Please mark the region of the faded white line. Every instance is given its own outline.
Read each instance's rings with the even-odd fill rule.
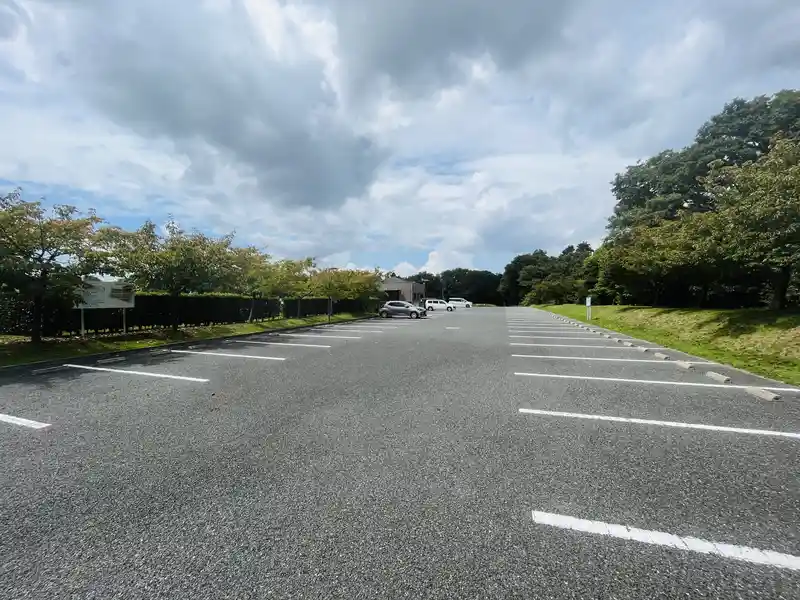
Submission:
[[[208,382],[208,379],[189,377],[185,376],[171,375],[124,369],[119,369],[100,367],[72,364],[64,364],[65,367],[96,371],[146,376],[157,378],[161,378],[197,382]]]
[[[746,389],[754,386],[727,384],[719,384],[675,381],[647,380],[589,376],[567,375],[561,375],[545,373],[534,373],[518,372],[513,375],[529,377],[553,378],[583,380],[602,381],[653,385],[670,385],[692,387],[706,387],[732,389]],[[800,389],[783,387],[768,387],[758,385],[762,389],[774,390],[788,392],[800,392]]]
[[[690,423],[619,417],[613,416],[542,410],[538,409],[527,409],[521,408],[520,413],[569,418],[606,421],[678,428],[683,428],[725,432],[790,438],[795,439],[800,439],[800,433],[753,429]]]
[[[621,362],[650,363],[656,363],[664,365],[674,364],[668,361],[653,359],[637,359],[615,358],[585,357],[579,357],[540,355],[512,354],[512,357],[521,358],[549,359],[558,360],[577,360],[598,361]],[[715,363],[707,362],[691,362],[691,364],[709,365]]]
[[[281,333],[280,336],[287,336],[307,338],[339,339],[361,339],[361,336],[346,336],[332,335],[310,334]]]
[[[282,361],[286,360],[285,358],[253,355],[207,351],[174,350],[171,350],[172,353],[185,354],[205,355],[235,358],[252,359],[267,360]]]
[[[4,422],[24,427],[35,429],[41,429],[50,427],[50,424],[40,422],[0,413],[0,422]]]
[[[528,347],[558,347],[581,348],[604,349],[627,350],[636,350],[636,348],[617,345],[607,345],[603,346],[595,345],[581,345],[559,344],[549,344],[519,343],[511,342],[509,346]],[[648,350],[667,350],[667,348],[652,347],[648,347]]]
[[[239,340],[234,340],[235,342],[245,344],[256,344],[269,345],[292,346],[300,347],[319,348],[331,348],[331,345],[313,344],[298,343],[286,342],[275,342],[257,341],[253,340],[249,341]]]
[[[682,536],[656,531],[647,530],[621,525],[589,520],[553,513],[543,512],[534,510],[531,515],[536,524],[611,537],[681,550],[716,556],[723,558],[793,570],[800,570],[800,557],[767,550],[762,550],[750,547],[720,543],[693,537]]]
[[[554,336],[528,335],[509,335],[509,338],[522,339],[553,339],[576,340],[593,340],[602,341],[601,339],[595,336],[572,337]]]
[[[459,327],[445,327],[445,329],[450,330],[458,330],[461,328]]]

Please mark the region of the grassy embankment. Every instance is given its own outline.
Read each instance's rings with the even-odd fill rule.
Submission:
[[[135,332],[126,336],[121,334],[97,336],[84,339],[49,339],[39,346],[33,345],[26,338],[14,336],[0,336],[0,366],[16,365],[56,359],[62,359],[129,350],[156,347],[176,342],[203,340],[271,331],[277,329],[325,323],[329,322],[326,315],[302,318],[276,319],[271,321],[181,328],[175,334],[167,329],[158,329]],[[345,321],[359,316],[345,313],[332,316],[331,322]]]
[[[676,309],[626,306],[593,306],[591,323],[610,329],[711,360],[722,362],[748,371],[800,386],[800,311],[777,312],[757,309],[723,310],[699,309]],[[586,307],[578,305],[546,305],[537,307],[586,323]]]

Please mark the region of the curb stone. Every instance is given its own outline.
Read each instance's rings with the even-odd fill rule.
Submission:
[[[754,387],[748,387],[744,389],[748,393],[758,398],[768,401],[774,401],[779,400],[781,396],[771,391],[762,388]]]
[[[722,383],[730,383],[731,378],[722,374],[712,371],[708,371],[704,374],[708,377],[714,380],[718,381]]]

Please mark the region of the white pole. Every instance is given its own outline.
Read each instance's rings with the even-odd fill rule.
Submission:
[[[84,310],[82,307],[80,310],[81,330],[81,337],[85,337],[85,319]]]
[[[122,308],[123,331],[123,335],[127,335],[126,313],[126,308]]]

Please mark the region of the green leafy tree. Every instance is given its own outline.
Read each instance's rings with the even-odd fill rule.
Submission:
[[[231,245],[233,240],[232,234],[217,239],[197,231],[186,232],[173,221],[166,223],[164,235],[158,233],[156,225],[149,220],[136,231],[130,232],[117,228],[110,228],[102,231],[102,244],[113,257],[113,273],[134,283],[141,290],[167,291],[171,298],[171,319],[173,331],[178,329],[179,321],[178,307],[180,295],[186,293],[201,293],[221,290],[230,284],[234,261]]]
[[[772,286],[771,309],[785,308],[787,291],[793,273],[800,263],[800,145],[798,141],[778,136],[771,150],[755,161],[739,166],[727,166],[716,164],[706,183],[709,193],[717,199],[721,209],[710,220],[714,241],[736,260],[751,266],[761,266],[769,270]]]
[[[16,294],[31,305],[31,341],[41,343],[44,306],[49,302],[72,306],[81,294],[83,276],[103,271],[106,256],[97,247],[97,227],[103,221],[92,212],[84,216],[73,206],[55,205],[49,213],[44,209],[41,202],[29,202],[22,198],[21,190],[0,197],[0,287],[8,293]]]

